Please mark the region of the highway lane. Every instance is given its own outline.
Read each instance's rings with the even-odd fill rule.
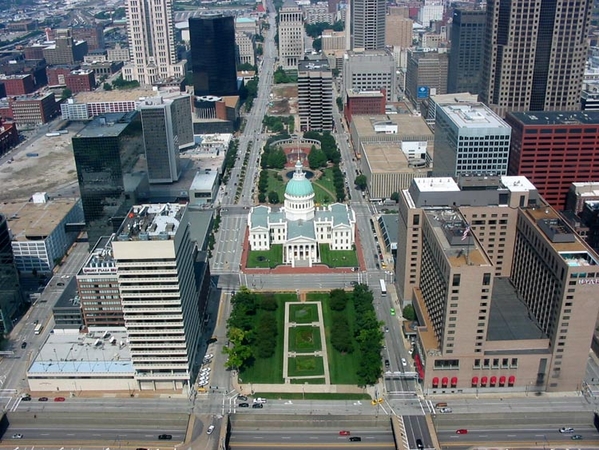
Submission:
[[[371,449],[372,448],[395,448],[392,434],[390,430],[374,429],[361,429],[351,430],[351,436],[360,437],[362,442],[349,442],[349,436],[339,436],[339,429],[331,430],[319,429],[303,430],[292,429],[286,430],[253,430],[239,429],[231,435],[230,449],[259,448],[301,448],[322,449],[344,447]]]
[[[22,442],[42,441],[50,444],[54,441],[58,441],[64,443],[66,441],[102,441],[106,443],[115,442],[123,442],[126,446],[128,441],[143,442],[158,441],[159,434],[167,434],[173,437],[168,441],[174,444],[182,442],[185,438],[185,430],[177,429],[148,429],[140,428],[142,424],[138,427],[122,428],[115,424],[109,428],[103,428],[84,425],[79,427],[75,427],[65,424],[58,427],[9,427],[3,438],[3,441],[11,439],[14,434],[23,434]]]
[[[434,448],[430,435],[426,421],[424,416],[403,415],[403,418],[406,434],[410,448],[417,448],[416,440],[420,438],[425,448]]]
[[[65,402],[54,402],[51,396],[47,402],[42,402],[38,401],[38,397],[33,397],[31,401],[23,402],[20,398],[14,409],[20,412],[30,412],[35,413],[46,412],[50,413],[59,412],[79,412],[100,411],[109,413],[112,412],[123,412],[131,410],[150,411],[159,411],[163,413],[172,413],[189,412],[191,405],[187,399],[177,398],[164,399],[156,398],[127,398],[125,402],[120,398],[86,397],[68,397],[67,395]]]

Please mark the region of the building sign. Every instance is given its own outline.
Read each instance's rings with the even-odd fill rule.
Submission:
[[[588,285],[587,284],[599,285],[599,278],[590,278],[588,279],[580,279],[578,280],[578,284]]]
[[[429,97],[430,90],[428,86],[418,86],[417,91],[417,98],[420,99],[425,99]]]

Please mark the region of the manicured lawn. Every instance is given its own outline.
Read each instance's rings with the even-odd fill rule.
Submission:
[[[333,182],[332,173],[332,169],[324,169],[324,174],[317,180],[311,179],[311,180],[315,194],[314,203],[322,205],[336,202],[336,191]],[[266,194],[271,191],[274,191],[278,193],[280,202],[283,203],[286,186],[289,179],[283,176],[281,181],[276,177],[281,171],[272,169],[268,169],[269,178],[268,179],[268,188]],[[292,170],[290,167],[288,170]]]
[[[325,293],[311,293],[307,295],[307,301],[321,301],[322,305],[327,341],[327,351],[331,381],[332,384],[342,384],[357,385],[358,381],[356,373],[360,363],[360,357],[355,340],[354,343],[355,352],[348,354],[343,354],[334,349],[330,344],[330,331],[332,319],[332,312],[328,306],[329,295]],[[350,327],[353,331],[355,328],[355,314],[352,301],[348,301],[346,308],[344,312],[347,316]]]
[[[329,245],[324,244],[320,244],[319,248],[322,263],[326,264],[330,267],[358,267],[358,263],[357,254],[355,250],[338,250],[334,251],[330,250]]]
[[[318,314],[317,305],[313,304],[307,304],[303,303],[299,304],[290,305],[289,318],[289,322],[304,323],[310,323],[314,322],[318,320]]]
[[[339,393],[273,393],[269,392],[267,393],[255,393],[253,397],[258,397],[270,399],[295,399],[318,400],[366,400],[370,401],[371,397],[367,394]]]
[[[298,353],[309,353],[321,350],[322,348],[320,333],[320,327],[304,326],[295,327],[289,328],[289,350]]]
[[[268,193],[272,191],[277,192],[281,205],[284,201],[284,196],[287,179],[283,176],[281,181],[277,178],[277,174],[281,171],[273,169],[268,169],[268,175],[269,173],[268,182],[268,188],[266,194],[268,200]]]
[[[314,356],[298,356],[294,358],[288,358],[288,373],[290,377],[324,375],[323,358]]]
[[[296,301],[298,296],[294,293],[274,293],[265,295],[272,295],[278,300],[278,307],[276,312],[278,331],[277,345],[273,356],[265,359],[255,359],[252,365],[243,370],[239,375],[241,383],[283,383],[282,370],[283,372],[283,338],[284,328],[285,302]],[[256,315],[255,321],[259,320],[259,315]]]
[[[316,384],[320,385],[325,384],[325,379],[323,378],[311,378],[307,379],[291,379],[291,384]]]
[[[247,268],[273,268],[282,263],[282,254],[283,246],[280,244],[273,244],[268,251],[248,251]]]

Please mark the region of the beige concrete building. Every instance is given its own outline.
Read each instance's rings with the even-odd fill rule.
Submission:
[[[199,295],[195,280],[194,269],[195,252],[190,237],[190,227],[186,207],[178,204],[153,204],[134,206],[116,234],[116,239],[112,242],[113,256],[118,261],[117,270],[122,307],[133,366],[135,370],[136,389],[145,390],[167,389],[178,390],[188,389],[198,369],[195,363],[200,339],[201,325],[199,314]]]
[[[303,15],[302,11],[297,4],[292,0],[286,0],[279,12],[279,23],[278,27],[279,31],[279,65],[286,70],[295,70],[299,61],[302,60],[304,52],[304,38]]]
[[[421,143],[420,146],[432,159],[434,152],[434,136],[422,117],[405,114],[389,114],[385,115],[353,115],[350,125],[350,132],[351,142],[355,153],[360,158],[362,154],[362,148],[364,144],[371,143],[405,143],[410,142]]]
[[[386,34],[385,41],[386,45],[403,48],[408,48],[412,46],[413,34],[413,21],[409,18],[398,15],[386,15]]]
[[[322,51],[324,52],[332,50],[345,50],[346,42],[346,35],[345,31],[335,31],[328,29],[323,31],[321,35],[322,47]]]
[[[403,301],[414,305],[419,323],[414,354],[415,365],[425,393],[432,394],[503,392],[558,392],[580,390],[599,306],[596,301],[599,269],[599,257],[563,221],[558,214],[539,195],[538,191],[525,177],[517,176],[476,178],[416,178],[408,190],[401,191],[399,206],[399,232],[396,269],[398,292]]]
[[[408,188],[414,178],[427,176],[430,159],[426,153],[426,144],[421,148],[421,142],[402,142],[398,143],[367,143],[362,145],[362,156],[360,164],[362,171],[368,181],[368,191],[371,199],[387,199],[395,192],[399,192]]]

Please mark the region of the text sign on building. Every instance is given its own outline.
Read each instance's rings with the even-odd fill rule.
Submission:
[[[580,284],[584,284],[584,285],[588,284],[599,285],[599,278],[590,278],[588,279],[579,279],[578,282]]]
[[[429,97],[430,90],[428,86],[419,86],[417,89],[417,98],[420,99],[424,99]]]

